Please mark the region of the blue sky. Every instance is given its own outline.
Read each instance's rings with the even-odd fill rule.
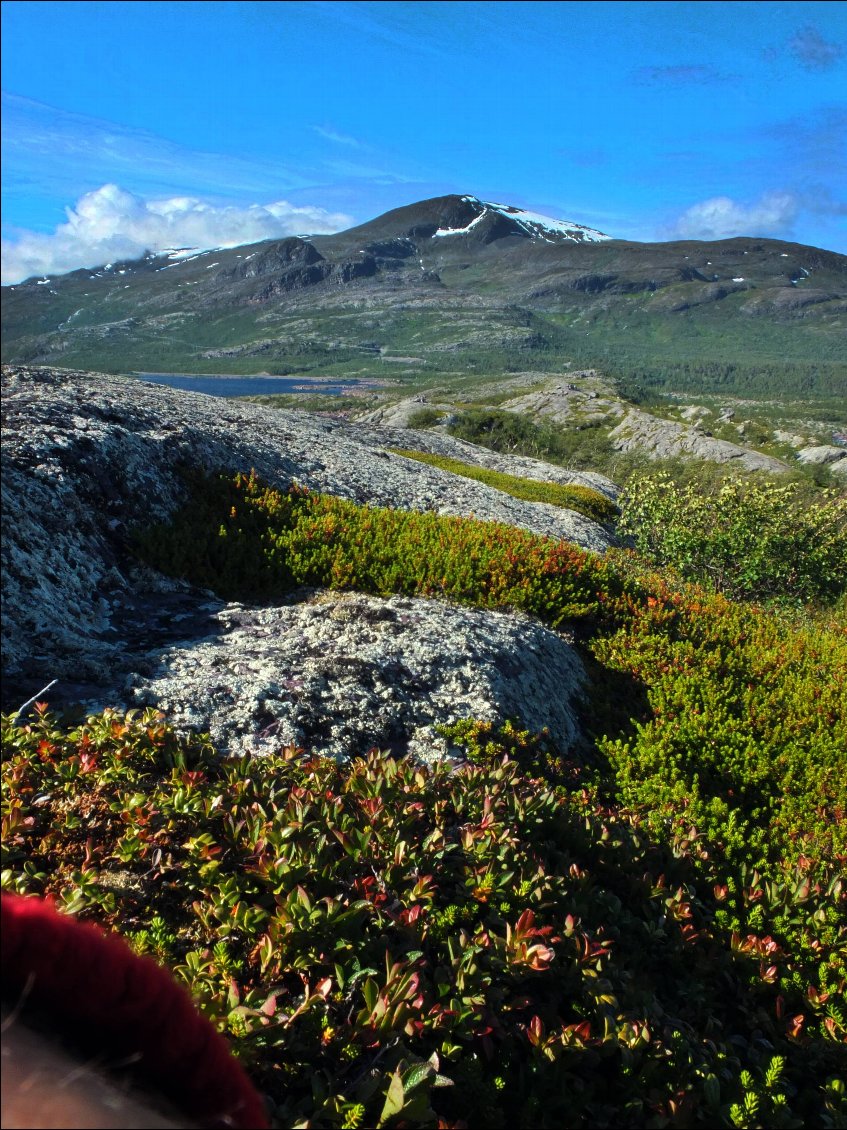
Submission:
[[[847,252],[847,103],[847,5],[828,2],[571,3],[355,2],[52,2],[9,0],[3,4],[3,202],[4,282],[32,273],[90,265],[143,246],[235,242],[298,231],[333,230],[424,197],[455,191],[513,203],[632,239],[715,238],[736,234],[773,235]]]

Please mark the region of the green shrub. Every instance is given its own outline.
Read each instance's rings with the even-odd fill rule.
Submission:
[[[156,714],[100,715],[69,729],[38,705],[31,725],[3,719],[3,887],[53,895],[62,907],[125,931],[135,946],[171,966],[234,1044],[283,1126],[786,1126],[840,1127],[847,1121],[842,1051],[847,1037],[847,623],[843,616],[759,608],[668,579],[625,551],[601,557],[497,524],[375,509],[295,490],[283,495],[243,477],[197,481],[185,511],[141,540],[149,561],[223,593],[256,600],[301,583],[445,596],[486,607],[523,607],[551,624],[576,626],[592,684],[582,717],[588,740],[573,749],[556,750],[548,735],[467,719],[443,730],[464,757],[456,767],[420,765],[377,753],[341,765],[286,747],[265,758],[223,758],[202,735],[182,739]]]
[[[618,801],[642,809],[658,835],[667,819],[693,824],[721,843],[723,852],[741,867],[773,869],[784,859],[834,859],[847,856],[847,639],[844,621],[808,623],[690,590],[678,592],[656,580],[644,605],[615,631],[595,638],[591,653],[604,667],[632,678],[646,693],[648,708],[633,731],[616,736],[601,722],[595,726],[600,752],[608,759]]]
[[[407,426],[413,429],[425,429],[430,428],[438,424],[443,417],[444,413],[436,409],[429,407],[425,407],[414,410],[410,415],[408,419]]]
[[[504,524],[366,506],[296,488],[285,494],[262,486],[254,476],[238,476],[234,481],[198,480],[192,500],[171,525],[149,530],[138,542],[148,561],[156,567],[238,599],[280,595],[296,585],[309,584],[388,595],[394,593],[441,597],[491,608],[520,608],[556,624],[595,615],[617,586],[603,558],[563,542],[537,536]]]
[[[599,491],[577,484],[561,484],[530,479],[488,469],[444,456],[398,448],[389,448],[394,453],[491,486],[513,497],[523,500],[545,502],[562,508],[574,510],[596,521],[603,523],[611,522],[619,512],[615,504]]]
[[[80,726],[64,728],[40,704],[30,725],[3,719],[3,886],[25,893],[51,893],[63,909],[124,931],[136,948],[168,963],[235,1047],[282,1127],[473,1125],[487,1127],[734,1125],[754,1106],[770,1125],[840,1125],[844,1089],[836,1077],[844,1026],[836,1001],[845,956],[840,887],[834,872],[798,870],[737,885],[716,845],[688,830],[663,844],[649,835],[639,813],[601,802],[576,779],[569,788],[522,769],[506,755],[457,768],[422,766],[375,752],[344,765],[287,747],[268,757],[220,758],[203,737],[181,739],[153,712],[93,716]],[[525,749],[535,744],[513,730],[486,737]],[[734,898],[741,908],[738,929],[720,916]],[[770,933],[779,914],[793,925],[791,939]],[[701,881],[702,856],[711,852],[715,883]]]
[[[567,428],[550,421],[536,422],[527,415],[497,409],[475,408],[461,412],[447,430],[453,436],[505,454],[526,455],[573,468],[601,470],[608,467],[618,458],[601,420],[586,424],[578,428]]]
[[[665,474],[633,478],[622,497],[621,531],[632,535],[637,549],[660,565],[670,565],[684,577],[739,599],[785,599],[804,603],[814,600],[833,601],[847,590],[847,498],[832,491],[821,491],[815,500],[796,483],[784,484],[726,477],[715,491],[705,492],[696,482],[680,487]]]

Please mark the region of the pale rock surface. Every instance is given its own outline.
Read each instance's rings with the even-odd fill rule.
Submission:
[[[799,448],[809,445],[810,441],[808,438],[793,432],[778,429],[774,431],[774,438],[777,442],[786,444],[792,447]]]
[[[424,433],[365,427],[184,392],[125,379],[51,369],[8,367],[3,372],[3,640],[4,706],[14,709],[53,678],[60,680],[49,700],[95,708],[160,702],[185,724],[213,731],[228,750],[265,749],[268,741],[315,741],[321,749],[340,753],[372,744],[423,751],[432,725],[468,716],[514,719],[535,729],[548,724],[565,742],[573,732],[572,704],[583,676],[567,639],[522,616],[455,608],[434,602],[320,597],[252,608],[226,603],[140,565],[129,552],[132,530],[168,516],[187,496],[178,467],[257,471],[276,487],[297,483],[362,502],[492,519],[602,551],[610,544],[609,532],[579,515],[543,504],[521,502],[486,486],[385,452],[386,446]]]
[[[709,410],[703,406],[695,405],[688,405],[681,409],[680,414],[683,419],[687,421],[696,423],[709,415]]]
[[[619,418],[619,422],[609,433],[615,449],[622,452],[641,451],[651,458],[684,457],[723,463],[734,462],[746,469],[782,473],[788,469],[784,462],[741,445],[709,436],[704,433],[703,422],[710,412],[702,406],[689,405],[682,408],[681,414],[685,422],[668,421],[639,409],[629,407],[618,397],[610,396],[602,383],[590,379],[560,382],[504,402],[500,407],[505,410],[527,414],[536,418],[546,418],[566,427],[608,420],[610,416]],[[578,378],[592,378],[596,375],[592,372],[571,374]],[[733,417],[728,409],[721,417],[722,423]]]
[[[413,396],[389,403],[380,405],[356,417],[356,422],[360,424],[373,425],[383,425],[396,428],[406,428],[410,426],[410,420],[423,409],[430,408],[452,416],[454,410],[451,405],[435,401],[431,402],[418,396]]]
[[[847,449],[832,445],[807,446],[797,453],[798,461],[805,464],[830,465],[831,470],[833,465],[842,461],[847,461]]]
[[[600,391],[604,386],[595,381],[586,382],[571,380],[565,380],[544,389],[532,391],[504,402],[500,407],[504,410],[552,420],[568,426],[574,423],[574,416],[582,423],[604,418],[607,414],[620,415],[622,410],[620,401]],[[575,373],[568,377],[580,378],[585,374]]]
[[[747,469],[778,473],[787,471],[787,465],[778,459],[727,441],[708,436],[694,426],[661,419],[636,409],[629,409],[620,424],[609,433],[616,451],[642,451],[652,458],[683,457],[703,459],[719,463],[734,463]]]
[[[567,638],[526,616],[452,606],[429,600],[321,592],[289,605],[251,608],[229,603],[210,617],[216,632],[198,640],[181,641],[142,657],[146,675],[135,675],[127,682],[134,705],[158,705],[179,725],[210,732],[218,748],[234,752],[266,752],[290,743],[329,756],[353,756],[375,746],[424,758],[448,754],[448,745],[433,727],[468,717],[498,722],[514,718],[533,731],[548,727],[560,749],[572,745],[578,732],[574,709],[585,681],[584,668]]]

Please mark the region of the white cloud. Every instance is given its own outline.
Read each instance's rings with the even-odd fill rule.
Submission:
[[[212,248],[245,244],[269,238],[308,233],[326,233],[342,230],[353,223],[350,216],[311,206],[296,206],[284,200],[262,205],[217,206],[190,195],[146,200],[111,183],[82,196],[74,208],[66,208],[67,222],[59,225],[51,235],[23,230],[12,240],[2,240],[2,283],[14,283],[35,275],[48,275],[139,256],[145,252],[178,247]]]
[[[351,135],[345,134],[327,125],[324,126],[316,125],[312,127],[313,131],[325,139],[335,143],[359,149],[363,148],[363,144],[356,138]]]
[[[783,236],[789,234],[799,211],[799,203],[795,195],[787,192],[769,192],[751,204],[740,203],[727,196],[713,197],[692,205],[674,222],[666,234],[671,238],[688,239],[720,239],[738,236]]]

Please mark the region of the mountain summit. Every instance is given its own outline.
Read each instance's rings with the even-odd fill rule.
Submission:
[[[472,195],[449,195],[429,199],[393,210],[344,234],[355,236],[370,236],[377,233],[400,233],[411,239],[463,238],[483,245],[510,236],[550,243],[588,243],[605,241],[613,238],[592,228],[567,220],[553,218],[507,204],[483,201]]]
[[[626,357],[653,363],[657,358],[796,362],[838,360],[842,352],[840,320],[847,309],[847,256],[797,244],[759,238],[641,243],[617,239],[587,226],[464,194],[435,197],[389,211],[361,225],[330,235],[302,235],[207,251],[181,248],[3,288],[3,360],[115,371],[221,372],[226,372],[315,373],[324,376],[372,376],[390,363],[396,376],[559,368],[568,362],[595,366]]]

